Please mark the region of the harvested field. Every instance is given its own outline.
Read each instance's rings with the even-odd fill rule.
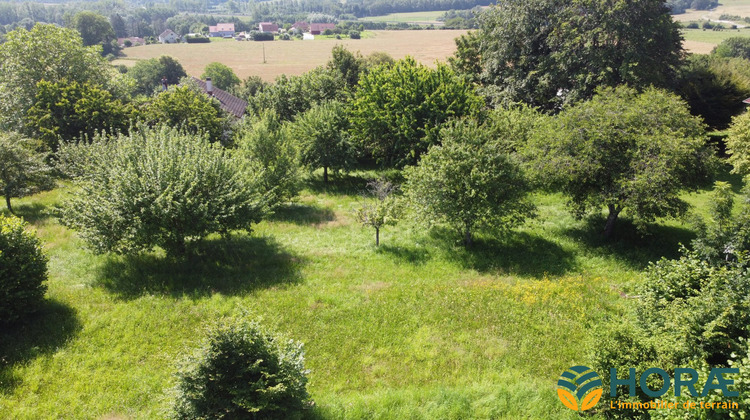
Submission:
[[[376,51],[383,51],[398,59],[409,55],[425,65],[434,66],[436,60],[446,60],[456,49],[454,39],[468,31],[462,30],[420,30],[418,31],[372,31],[373,36],[359,40],[343,39],[318,39],[310,41],[243,42],[231,40],[215,40],[208,44],[158,44],[128,48],[124,49],[125,57],[114,62],[116,64],[133,65],[137,60],[153,58],[163,55],[173,56],[183,65],[189,75],[199,77],[207,63],[216,61],[229,65],[241,79],[256,74],[267,81],[272,81],[280,74],[298,75],[324,64],[330,59],[331,49],[337,45],[342,45],[353,51],[360,51],[364,56]],[[263,63],[263,48],[267,63]]]

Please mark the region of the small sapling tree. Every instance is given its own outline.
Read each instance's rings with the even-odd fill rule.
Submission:
[[[398,204],[393,193],[398,189],[397,185],[383,179],[371,180],[367,185],[369,193],[374,197],[362,203],[360,207],[355,210],[355,216],[358,222],[364,226],[368,226],[375,229],[376,246],[379,246],[379,236],[380,230],[383,226],[396,224],[398,217]]]

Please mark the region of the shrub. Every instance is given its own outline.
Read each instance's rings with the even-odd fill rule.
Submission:
[[[76,230],[95,252],[135,253],[159,246],[172,256],[184,254],[189,243],[199,240],[211,233],[225,233],[235,229],[249,230],[252,223],[259,222],[266,213],[267,195],[259,183],[264,171],[248,161],[232,154],[217,144],[211,144],[204,136],[189,134],[174,128],[159,126],[155,128],[140,127],[136,132],[110,139],[96,138],[92,145],[66,145],[61,148],[61,161],[68,163],[68,156],[80,161],[71,165],[80,176],[77,181],[80,191],[75,197],[65,202],[60,215],[63,224]]]
[[[234,418],[299,418],[303,409],[308,405],[307,382],[302,345],[291,340],[284,340],[265,331],[257,323],[248,323],[235,319],[221,321],[210,330],[208,337],[200,350],[187,359],[177,375],[176,397],[174,407],[174,417],[179,419]]]
[[[361,36],[360,32],[353,30],[352,29],[349,33],[349,37],[352,39],[360,39],[361,37]]]
[[[486,128],[477,124],[475,120],[466,119],[447,124],[439,133],[442,145],[434,146],[422,158],[417,166],[405,168],[405,196],[419,219],[429,224],[440,222],[448,224],[464,238],[465,245],[471,246],[474,230],[486,228],[498,231],[506,230],[520,223],[533,212],[533,206],[526,196],[531,189],[519,165],[500,142],[490,139]]]
[[[696,22],[691,22],[687,24],[686,28],[689,29],[699,29],[699,24]]]
[[[43,254],[40,240],[33,234],[25,230],[27,225],[22,219],[15,217],[6,217],[0,213],[0,324],[12,322],[33,311],[43,298],[46,288],[44,283],[47,278],[47,257]]]
[[[200,36],[191,36],[186,38],[186,42],[189,43],[210,43],[210,39],[208,37]]]
[[[746,341],[750,335],[750,272],[742,263],[714,265],[683,249],[683,256],[677,260],[663,259],[649,267],[640,292],[641,298],[637,303],[633,324],[619,319],[612,325],[601,332],[594,347],[593,366],[601,372],[606,372],[610,367],[621,368],[634,367],[639,374],[647,367],[657,366],[668,371],[678,367],[692,366],[704,371],[701,383],[705,382],[705,374],[710,368],[731,365],[737,360],[749,356]],[[645,416],[644,412],[629,412],[612,410],[609,417],[634,417]],[[647,402],[651,399],[638,391],[637,399]],[[658,390],[661,384],[656,383],[657,378],[653,377],[655,383],[649,388]],[[748,396],[747,385],[743,395]]]
[[[259,32],[253,32],[251,36],[254,41],[273,41],[274,37],[273,33]]]

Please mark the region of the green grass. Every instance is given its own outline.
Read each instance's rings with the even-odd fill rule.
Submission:
[[[238,234],[227,240],[211,237],[202,244],[197,255],[182,263],[166,261],[157,253],[138,257],[96,256],[85,249],[81,241],[49,215],[49,210],[69,192],[63,188],[14,202],[14,208],[35,226],[51,259],[48,298],[40,312],[13,329],[0,330],[0,418],[163,418],[169,406],[169,394],[177,361],[199,344],[205,327],[220,316],[243,315],[306,344],[310,392],[316,404],[310,418],[509,418],[578,418],[557,400],[554,387],[559,373],[573,364],[587,363],[592,332],[609,317],[619,317],[628,301],[620,295],[632,291],[648,261],[677,254],[678,243],[690,241],[694,233],[679,221],[661,221],[645,239],[629,232],[627,220],[620,224],[618,239],[606,243],[599,234],[604,220],[575,221],[565,209],[561,195],[538,194],[539,217],[504,237],[480,236],[472,249],[464,249],[453,232],[438,229],[429,232],[405,222],[382,231],[382,247],[374,247],[374,232],[356,225],[351,214],[367,179],[359,174],[336,179],[328,187],[314,177],[298,200],[256,227],[252,235]],[[704,207],[706,191],[688,198]]]
[[[682,29],[681,31],[685,40],[716,44],[717,45],[727,38],[740,36],[743,37],[750,37],[750,28],[744,28],[735,30],[727,29],[720,31],[697,29]]]
[[[436,22],[438,18],[444,15],[446,11],[426,11],[424,12],[395,13],[384,15],[367,17],[360,19],[363,20],[378,22],[397,23],[415,23]]]

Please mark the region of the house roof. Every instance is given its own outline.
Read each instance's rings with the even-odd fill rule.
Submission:
[[[270,32],[274,32],[279,30],[278,25],[275,24],[270,22],[262,22],[258,24],[261,31]]]
[[[744,99],[742,102],[746,104],[750,104],[750,98],[746,98],[748,99]]]
[[[235,31],[235,24],[233,23],[217,23],[217,25],[215,26],[209,26],[209,32],[230,32],[234,33]]]
[[[292,28],[299,29],[308,29],[310,25],[305,21],[296,21],[292,26]]]
[[[171,35],[177,36],[177,34],[170,29],[166,29],[166,30],[162,32],[159,36],[159,38],[164,38]]]
[[[328,29],[332,29],[331,30],[335,29],[335,24],[331,23],[311,23],[310,26],[310,30],[311,32],[318,31],[322,32]]]
[[[231,114],[237,118],[242,118],[249,103],[225,91],[213,86],[213,95],[220,103],[222,109]],[[206,82],[195,77],[191,78],[196,82],[203,92],[206,92]]]

